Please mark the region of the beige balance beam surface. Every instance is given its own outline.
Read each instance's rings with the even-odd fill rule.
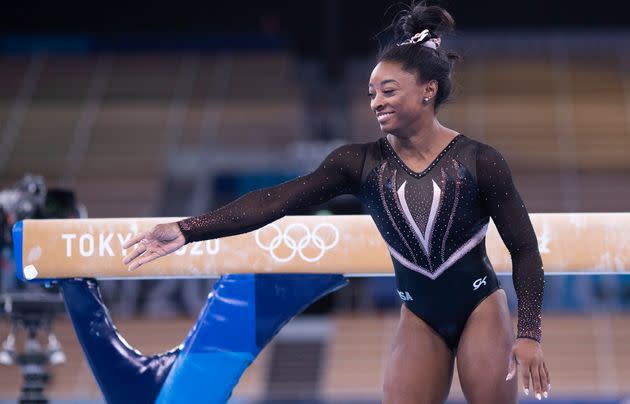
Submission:
[[[247,234],[190,244],[171,254],[131,272],[121,263],[126,252],[121,245],[136,233],[149,229],[156,224],[177,220],[173,218],[51,220],[25,220],[14,228],[19,277],[29,280],[81,277],[108,278],[126,278],[211,277],[232,273],[340,273],[352,276],[392,274],[392,264],[387,247],[369,216],[289,216]],[[625,273],[630,267],[630,213],[577,213],[573,214],[531,214],[537,237],[546,272],[568,273],[572,272]],[[498,272],[511,271],[511,258],[492,223],[488,229],[486,245],[491,262]]]

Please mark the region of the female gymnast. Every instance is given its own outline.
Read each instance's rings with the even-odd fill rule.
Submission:
[[[373,142],[345,145],[331,152],[315,171],[277,186],[251,192],[221,208],[203,215],[157,226],[131,239],[124,248],[140,244],[123,259],[130,270],[175,251],[187,243],[249,232],[305,207],[325,202],[340,194],[353,194],[361,200],[376,224],[389,249],[394,266],[398,293],[403,300],[398,327],[386,369],[383,389],[384,403],[443,403],[448,396],[456,357],[459,376],[464,395],[470,404],[517,403],[517,366],[525,395],[531,391],[538,400],[549,395],[550,381],[540,344],[544,275],[536,238],[525,207],[513,183],[508,165],[497,150],[442,125],[435,114],[451,92],[451,69],[457,57],[441,48],[441,36],[454,30],[454,20],[448,12],[437,6],[426,6],[422,3],[412,7],[395,22],[403,38],[382,51],[368,81],[370,104],[384,136]],[[485,233],[491,217],[512,256],[513,280],[518,300],[518,324],[515,338],[504,291],[500,287],[485,250]]]

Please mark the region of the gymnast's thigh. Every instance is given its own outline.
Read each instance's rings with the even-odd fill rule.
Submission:
[[[444,403],[448,395],[453,373],[453,354],[444,341],[434,330],[403,305],[401,309],[401,315],[388,361],[385,372],[384,386],[384,404],[433,404]]]
[[[462,389],[468,404],[511,404],[517,402],[517,376],[510,381],[505,381],[508,371],[509,359],[515,338],[505,293],[502,289],[498,289],[480,303],[469,317],[459,342],[457,354],[457,368]]]

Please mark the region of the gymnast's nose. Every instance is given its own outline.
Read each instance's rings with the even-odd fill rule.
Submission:
[[[384,106],[383,99],[379,94],[375,94],[373,98],[371,99],[370,103],[371,109],[372,109],[374,113],[379,113],[378,112],[383,110]]]

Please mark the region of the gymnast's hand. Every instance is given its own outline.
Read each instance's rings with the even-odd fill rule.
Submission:
[[[509,371],[506,380],[511,380],[515,375],[517,366],[521,366],[521,378],[525,394],[528,395],[530,390],[530,380],[536,397],[539,401],[542,397],[547,398],[550,388],[550,377],[543,357],[543,353],[539,342],[526,338],[518,338],[513,346],[509,364]]]
[[[123,244],[123,248],[127,249],[137,244],[139,245],[126,255],[123,261],[124,264],[129,266],[127,270],[133,271],[142,265],[173,252],[185,245],[185,238],[176,222],[157,225],[147,232],[140,233]]]

